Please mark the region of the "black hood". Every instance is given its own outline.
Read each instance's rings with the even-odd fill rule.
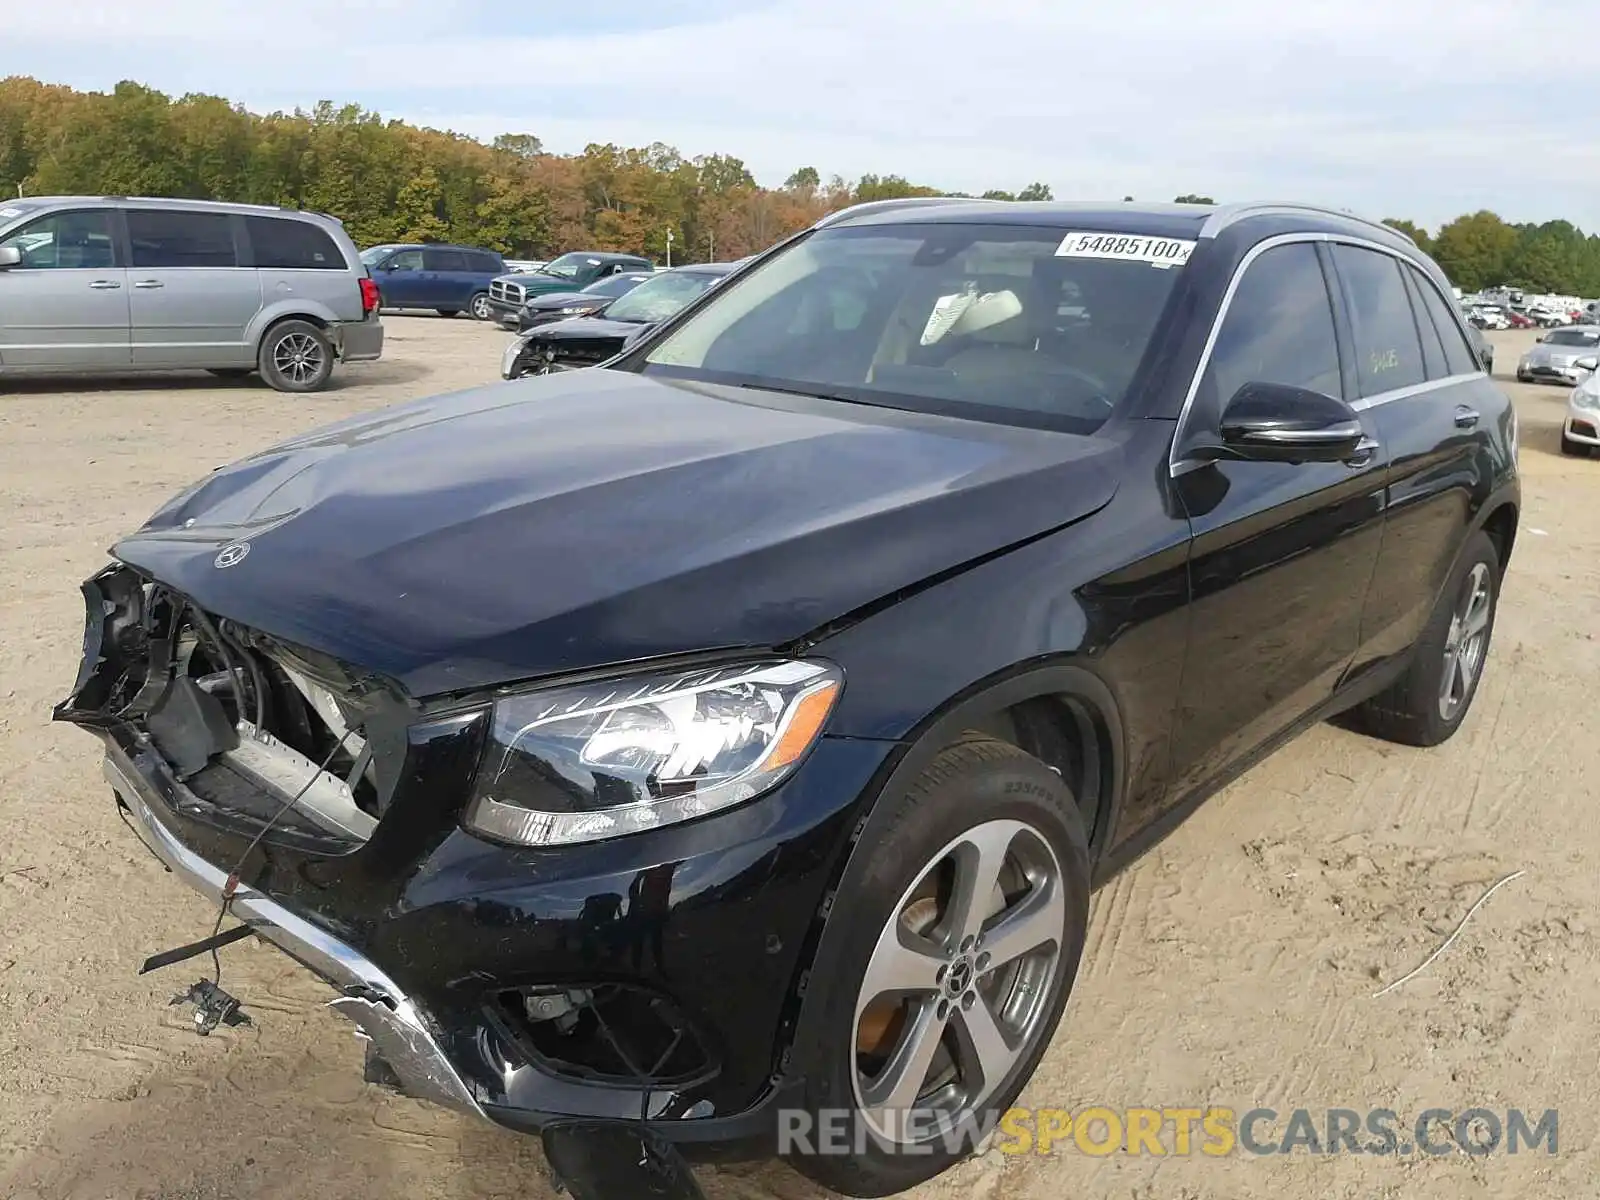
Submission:
[[[571,305],[588,304],[603,306],[612,302],[612,298],[571,290],[539,294],[529,297],[526,303],[528,307],[536,309],[555,309]]]
[[[604,368],[522,380],[391,407],[328,427],[216,471],[167,505],[113,552],[216,613],[398,681],[417,697],[680,652],[783,645],[876,600],[1080,518],[1107,503],[1115,489],[1117,446],[1107,441],[648,377]]]

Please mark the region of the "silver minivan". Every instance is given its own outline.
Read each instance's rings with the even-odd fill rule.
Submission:
[[[340,221],[323,215],[263,206],[113,196],[0,199],[0,376],[201,368],[227,378],[257,372],[280,392],[313,392],[327,385],[335,363],[379,359],[383,345],[377,289]]]

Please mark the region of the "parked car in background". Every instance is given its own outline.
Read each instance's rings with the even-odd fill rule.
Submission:
[[[1560,449],[1565,455],[1588,456],[1600,447],[1600,371],[1593,371],[1578,384],[1569,397],[1568,410],[1561,433]]]
[[[1525,312],[1513,310],[1508,313],[1508,320],[1511,328],[1519,329],[1535,327],[1538,323]]]
[[[1566,312],[1541,306],[1530,306],[1526,311],[1527,316],[1537,325],[1544,328],[1552,328],[1569,324],[1571,320],[1570,314]]]
[[[447,317],[467,312],[476,319],[487,320],[491,315],[488,302],[490,282],[505,271],[504,261],[499,252],[464,246],[437,244],[390,244],[372,247],[362,253],[362,261],[368,265],[379,289],[382,307],[398,309],[432,309]]]
[[[1540,337],[1538,343],[1522,356],[1516,374],[1518,380],[1524,382],[1557,382],[1576,384],[1584,380],[1600,361],[1600,326],[1575,326],[1553,330]]]
[[[258,372],[272,387],[285,392],[313,392],[328,385],[335,363],[376,360],[384,347],[377,291],[341,222],[325,215],[268,207],[170,199],[32,197],[0,201],[0,375],[201,368],[228,378]]]
[[[487,305],[490,315],[504,326],[515,328],[523,304],[531,298],[551,293],[578,291],[600,279],[622,273],[654,273],[655,267],[648,259],[635,255],[606,252],[573,252],[560,256],[532,272],[504,274],[491,282]]]
[[[615,274],[605,277],[576,292],[558,292],[535,296],[528,300],[517,315],[516,328],[521,332],[568,318],[592,315],[641,284],[655,277],[655,272]]]
[[[518,338],[502,355],[501,373],[504,379],[591,366],[613,356],[656,324],[671,317],[735,269],[736,263],[714,263],[687,266],[659,272],[592,316],[571,318],[538,327]]]
[[[1092,890],[1113,880],[1205,800],[1298,734],[1335,714],[1371,736],[1425,748],[1456,736],[1486,674],[1520,507],[1515,409],[1478,367],[1442,273],[1411,241],[1384,226],[1311,206],[1012,203],[921,199],[834,212],[648,331],[606,366],[409,401],[351,417],[219,469],[157,510],[71,598],[84,622],[74,684],[53,715],[95,737],[118,816],[210,906],[196,932],[236,921],[331,983],[333,1009],[365,1033],[370,1078],[511,1129],[603,1138],[631,1122],[658,1140],[775,1151],[832,1192],[878,1198],[913,1188],[974,1152],[1018,1099],[1056,1034],[1084,957]],[[680,1162],[633,1139],[630,1184],[580,1194],[685,1196]],[[1146,1048],[1068,1025],[1056,1056],[1115,1077]],[[1161,858],[1188,879],[1213,867],[1168,842]],[[1429,816],[1396,806],[1397,838],[1430,836]],[[1239,804],[1232,836],[1275,835]]]
[[[1481,329],[1489,329],[1502,330],[1510,328],[1510,321],[1505,309],[1497,305],[1485,304],[1477,304],[1468,309],[1468,317],[1471,323]]]

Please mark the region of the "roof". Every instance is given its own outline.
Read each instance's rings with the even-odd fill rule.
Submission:
[[[1291,222],[1311,230],[1333,232],[1356,228],[1365,235],[1416,248],[1411,238],[1391,227],[1344,210],[1300,202],[1253,202],[1221,205],[1118,202],[995,201],[957,197],[927,197],[868,202],[827,215],[813,227],[889,225],[907,222],[946,224],[981,223],[1066,229],[1085,227],[1089,229],[1198,240],[1214,238],[1230,227],[1252,220]]]
[[[707,274],[720,276],[728,274],[736,268],[741,263],[731,262],[714,262],[710,263],[686,264],[671,269],[675,272]]]

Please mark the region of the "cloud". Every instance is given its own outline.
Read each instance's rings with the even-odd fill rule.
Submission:
[[[212,91],[263,109],[351,99],[389,114],[486,137],[507,130],[537,132],[553,149],[576,150],[591,141],[674,144],[689,155],[721,151],[742,157],[763,181],[778,182],[800,164],[851,177],[871,170],[966,190],[1049,181],[1058,196],[1167,198],[1190,190],[1225,198],[1306,198],[1432,224],[1485,205],[1513,219],[1569,218],[1600,228],[1600,159],[1561,117],[1593,110],[1600,87],[1579,70],[1561,72],[1556,93],[1541,90],[1527,64],[1543,60],[1567,10],[1548,0],[1391,0],[1386,5],[1255,0],[1127,0],[1114,6],[1044,0],[656,0],[619,0],[579,17],[512,6],[383,0],[358,6],[279,0],[271,6],[234,0],[145,0],[137,5],[58,0],[8,15],[0,72],[22,72],[90,88],[132,77],[171,92]]]

